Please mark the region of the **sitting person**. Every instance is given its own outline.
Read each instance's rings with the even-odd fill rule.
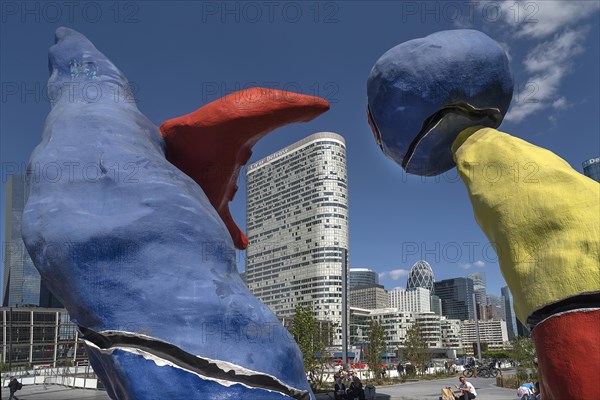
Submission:
[[[337,400],[346,400],[346,390],[345,386],[341,377],[337,377],[335,384],[334,391],[334,399]]]
[[[519,387],[517,391],[517,395],[520,400],[528,400],[531,398],[529,397],[533,395],[533,390],[534,386],[533,383],[524,383]]]
[[[542,399],[541,395],[539,382],[536,382],[534,386],[534,391],[532,395],[530,396],[529,400],[540,400]]]
[[[478,396],[477,395],[476,391],[473,385],[469,382],[467,382],[465,377],[464,376],[460,376],[459,378],[460,384],[459,386],[455,385],[455,389],[459,389],[460,393],[457,397],[463,400],[469,400],[474,399]]]
[[[349,400],[365,400],[365,395],[364,390],[362,384],[360,380],[357,376],[354,376],[351,382],[346,394],[346,398]]]

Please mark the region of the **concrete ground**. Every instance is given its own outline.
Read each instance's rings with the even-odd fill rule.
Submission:
[[[378,395],[377,400],[438,400],[441,394],[441,388],[459,383],[457,378],[444,379],[428,381],[410,382],[398,385],[377,387],[376,390]],[[28,385],[16,393],[20,400],[110,400],[104,391],[88,389],[75,389],[54,385],[48,385],[46,390],[42,385]],[[495,378],[467,378],[475,387],[478,393],[477,400],[512,400],[517,398],[515,389],[507,389],[495,387]],[[316,399],[321,400],[333,399],[333,393],[319,394]],[[2,388],[1,399],[8,399],[9,395],[8,388]]]
[[[390,386],[380,386],[376,388],[377,396],[377,400],[438,400],[441,395],[441,388],[449,386],[454,390],[454,384],[458,385],[458,377],[427,381],[407,382],[402,384]],[[473,384],[478,394],[477,400],[509,400],[518,399],[515,389],[506,389],[495,386],[496,378],[467,378],[467,380]],[[321,394],[316,398],[319,400],[333,399],[333,393],[329,394]]]
[[[55,385],[47,385],[47,389],[44,389],[44,385],[27,385],[15,393],[20,400],[103,400],[110,400],[109,396],[104,391],[89,389],[76,389]],[[8,388],[2,387],[1,399],[8,399],[10,394]]]
[[[438,400],[441,395],[441,388],[449,386],[454,390],[454,384],[458,385],[458,377],[429,381],[409,382],[399,385],[376,388],[378,393],[389,395],[389,399],[398,400]],[[467,378],[467,381],[471,382],[477,391],[477,400],[509,400],[518,399],[516,389],[508,389],[497,387],[495,378]]]

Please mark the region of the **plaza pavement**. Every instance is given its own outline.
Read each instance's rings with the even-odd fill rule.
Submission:
[[[388,395],[389,397],[381,397],[382,400],[386,399],[395,400],[438,400],[441,395],[441,388],[449,386],[455,391],[454,384],[458,385],[458,377],[444,379],[427,381],[409,382],[399,385],[380,387],[377,388],[377,394]],[[511,400],[518,399],[516,389],[509,389],[497,387],[495,378],[467,378],[467,381],[471,382],[477,391],[477,400]]]
[[[407,382],[403,384],[388,386],[381,386],[376,389],[378,395],[377,400],[438,400],[440,396],[442,387],[451,386],[458,383],[458,378],[442,379],[429,381]],[[16,393],[20,400],[110,400],[104,391],[89,389],[76,389],[55,385],[48,385],[46,390],[42,385],[28,385]],[[478,393],[477,400],[517,400],[516,390],[495,387],[495,378],[467,378],[475,387]],[[321,400],[333,399],[333,393],[319,394],[316,399]],[[8,399],[9,395],[8,388],[2,388],[2,399]],[[253,400],[251,399],[239,399],[243,400]]]

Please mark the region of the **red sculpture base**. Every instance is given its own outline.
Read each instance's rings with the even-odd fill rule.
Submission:
[[[545,320],[536,326],[533,331],[532,336],[535,345],[539,363],[539,378],[542,396],[543,400],[561,400],[565,399],[594,400],[600,399],[600,309],[587,311],[583,310],[556,315]]]

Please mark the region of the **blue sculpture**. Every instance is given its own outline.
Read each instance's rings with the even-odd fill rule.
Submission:
[[[470,126],[481,125],[495,128],[499,126],[508,109],[512,97],[513,83],[507,56],[499,44],[481,32],[473,30],[452,30],[437,32],[425,37],[404,42],[387,51],[372,68],[367,82],[369,120],[379,145],[387,156],[400,164],[407,172],[422,175],[437,175],[454,167],[450,146],[457,133]]]
[[[49,97],[54,100],[43,131],[42,140],[30,158],[29,195],[23,215],[23,236],[30,255],[50,290],[59,298],[81,330],[91,364],[113,399],[314,399],[305,375],[301,354],[295,342],[271,311],[248,291],[237,272],[232,238],[221,218],[200,186],[166,159],[164,141],[155,125],[138,110],[131,98],[126,77],[80,33],[60,27],[56,32],[56,43],[49,51]],[[61,173],[56,177],[44,174],[49,165],[57,165]]]

